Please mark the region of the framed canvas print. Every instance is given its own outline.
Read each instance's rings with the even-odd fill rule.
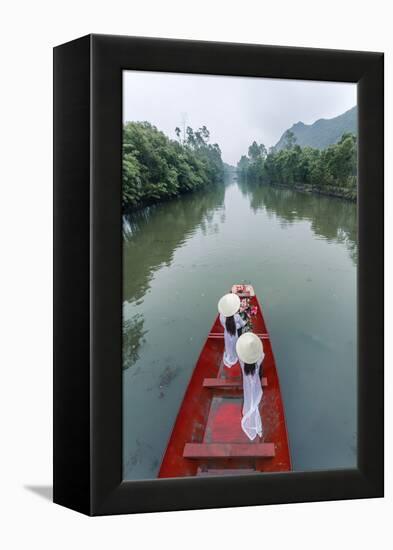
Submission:
[[[90,515],[97,515],[373,497],[383,497],[383,54],[378,53],[90,35],[54,48],[54,502]]]

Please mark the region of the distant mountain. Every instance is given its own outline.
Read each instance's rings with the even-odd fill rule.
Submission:
[[[286,135],[288,131],[292,131],[296,139],[296,143],[302,147],[307,146],[322,149],[339,141],[343,133],[349,132],[357,134],[357,106],[336,117],[331,119],[320,119],[310,125],[299,122],[293,125],[290,129],[285,131],[278,142],[274,147],[275,150],[283,149],[285,146]]]

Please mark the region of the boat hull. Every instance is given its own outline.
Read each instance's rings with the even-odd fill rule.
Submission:
[[[257,313],[253,320],[253,331],[262,339],[265,356],[262,366],[263,386],[263,396],[260,406],[260,410],[263,426],[263,437],[250,441],[241,428],[242,406],[242,394],[241,371],[239,363],[228,370],[223,364],[224,340],[222,327],[217,316],[192,374],[175,422],[160,468],[158,477],[163,478],[215,475],[231,475],[286,471],[292,470],[284,409],[278,376],[271,343],[260,305],[256,296],[250,296],[251,306],[257,306]],[[200,456],[184,457],[186,444],[193,444],[192,448],[201,449]],[[264,456],[262,450],[264,442],[273,446],[265,445],[265,448],[274,448],[274,456]],[[239,453],[238,449],[248,449],[248,453]]]

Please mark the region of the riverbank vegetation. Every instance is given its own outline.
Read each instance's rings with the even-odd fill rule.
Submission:
[[[197,130],[187,127],[182,138],[180,128],[175,128],[178,141],[169,139],[166,135],[148,122],[126,122],[123,127],[123,151],[122,158],[123,180],[122,202],[125,210],[165,200],[222,181],[224,176],[224,166],[219,145],[209,143],[209,132],[205,125]]]
[[[322,150],[315,148],[299,146],[293,133],[287,132],[285,147],[278,151],[273,148],[268,152],[263,144],[259,145],[254,141],[248,150],[248,156],[243,155],[237,165],[239,177],[251,183],[279,185],[299,190],[312,192],[341,197],[355,201],[357,197],[357,139],[353,134],[345,133],[338,142]]]

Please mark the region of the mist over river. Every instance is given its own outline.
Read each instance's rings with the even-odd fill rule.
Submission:
[[[294,470],[314,470],[355,467],[357,453],[356,444],[357,368],[356,363],[357,223],[356,204],[340,199],[298,192],[266,185],[259,186],[243,184],[230,175],[224,183],[134,212],[124,217],[123,311],[123,474],[125,479],[142,479],[155,478],[186,387],[207,335],[217,313],[217,301],[234,283],[247,282],[253,284],[261,304],[271,339],[282,390],[293,466]]]

